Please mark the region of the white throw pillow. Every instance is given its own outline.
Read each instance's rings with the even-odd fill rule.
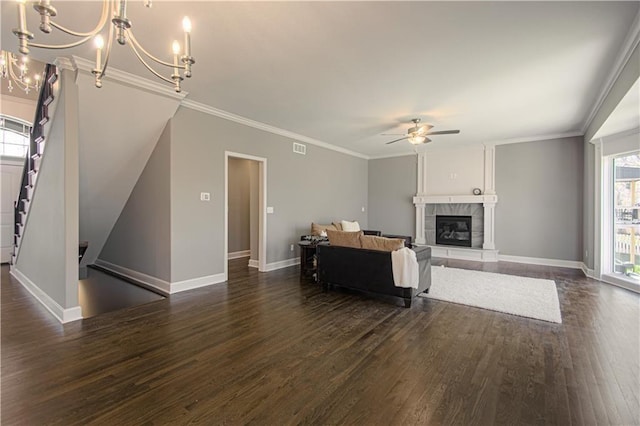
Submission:
[[[350,232],[356,232],[361,230],[360,227],[359,223],[356,221],[351,222],[349,221],[342,220],[341,222],[342,228],[343,231]]]

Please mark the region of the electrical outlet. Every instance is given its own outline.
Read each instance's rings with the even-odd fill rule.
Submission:
[[[290,247],[290,251],[294,251],[294,244],[291,244]]]

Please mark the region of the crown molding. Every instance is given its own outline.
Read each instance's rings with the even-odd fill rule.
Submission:
[[[109,67],[102,80],[112,81],[116,82],[140,89],[166,97],[182,101],[189,93],[184,91],[178,93],[166,85],[124,71]],[[78,70],[91,75],[94,66],[93,62],[77,56],[71,56],[72,60],[75,64]]]
[[[75,61],[71,58],[67,57],[55,57],[57,58],[53,61],[53,65],[60,69],[75,71],[77,70],[77,66]]]
[[[231,121],[291,139],[301,142],[310,144],[352,156],[368,160],[370,157],[363,154],[340,147],[315,139],[286,130],[270,125],[218,109],[205,104],[188,99],[181,101],[181,106]]]
[[[407,157],[417,157],[419,154],[419,152],[413,152],[411,153],[402,153],[385,155],[377,156],[371,156],[370,155],[369,160],[375,160],[392,158]]]
[[[626,66],[634,50],[640,42],[640,12],[638,12],[633,22],[625,40],[608,77],[595,103],[584,121],[581,130],[584,135],[593,121],[598,111],[599,111],[625,66]]]
[[[547,140],[567,138],[569,137],[584,136],[584,133],[580,131],[574,131],[570,132],[532,136],[515,138],[493,141],[486,142],[483,144],[489,146],[494,145],[500,145],[531,142]]]

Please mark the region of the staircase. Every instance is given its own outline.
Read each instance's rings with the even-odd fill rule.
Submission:
[[[44,82],[39,95],[34,123],[31,131],[29,147],[24,166],[18,199],[14,207],[14,246],[11,260],[11,264],[15,266],[19,250],[21,241],[24,231],[31,201],[44,151],[46,141],[45,130],[45,126],[50,120],[49,110],[54,98],[54,85],[58,78],[56,66],[50,65],[45,66],[45,75]]]

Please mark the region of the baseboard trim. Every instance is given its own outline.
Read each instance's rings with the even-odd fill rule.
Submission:
[[[99,259],[96,259],[95,265],[106,270],[122,276],[133,281],[152,288],[164,295],[168,295],[189,290],[225,282],[225,277],[223,273],[206,276],[180,281],[170,282],[124,267]]]
[[[252,268],[259,268],[259,265],[258,260],[249,259],[248,266]]]
[[[240,251],[229,253],[228,256],[228,260],[237,259],[239,258],[250,257],[251,253],[251,251],[249,250],[242,250],[244,251]]]
[[[585,263],[582,263],[581,268],[586,277],[598,280],[600,279],[596,274],[594,269],[589,269]]]
[[[216,274],[192,279],[175,282],[170,283],[170,293],[172,294],[180,292],[198,288],[221,283],[225,282],[225,273]]]
[[[505,255],[499,254],[497,259],[500,261],[529,264],[547,266],[562,267],[574,269],[583,269],[583,263],[578,261],[572,261],[555,259],[539,258],[520,256]]]
[[[619,278],[614,275],[608,274],[602,274],[600,280],[604,283],[622,288],[632,292],[640,294],[640,286],[639,286],[624,279]]]
[[[122,276],[129,279],[140,283],[145,286],[148,286],[158,291],[164,295],[169,295],[171,292],[171,283],[167,281],[115,264],[97,258],[94,264],[106,270]]]
[[[83,319],[82,318],[82,311],[80,306],[76,306],[71,308],[63,308],[58,303],[42,290],[19,270],[14,267],[10,269],[10,274],[39,302],[57,319],[62,323],[66,323]]]
[[[286,260],[270,263],[269,262],[266,266],[265,272],[268,272],[293,266],[300,264],[300,259],[298,258],[291,258]]]

